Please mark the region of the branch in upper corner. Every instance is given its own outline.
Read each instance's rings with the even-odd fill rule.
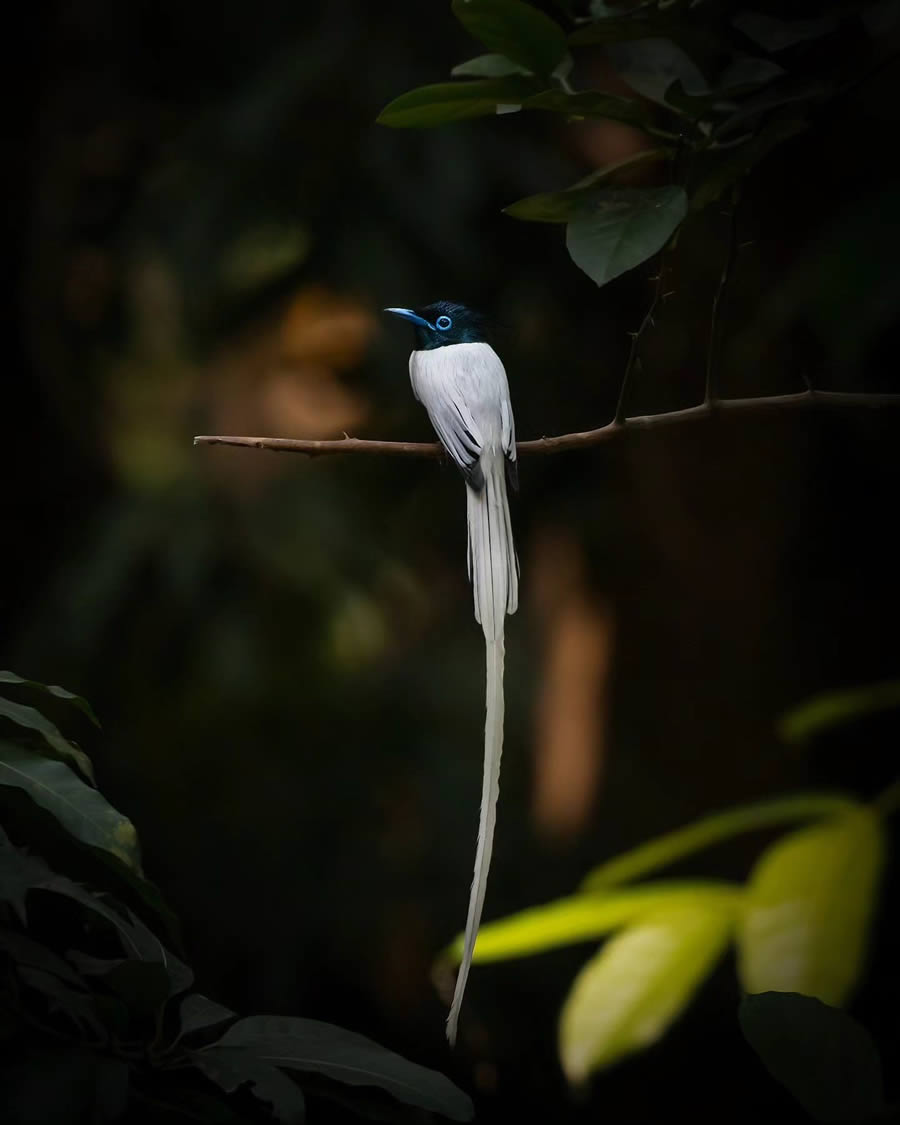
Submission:
[[[869,394],[862,392],[836,392],[808,390],[798,393],[750,398],[716,400],[683,409],[613,421],[597,429],[517,442],[518,454],[547,454],[595,446],[627,431],[650,428],[709,418],[721,413],[751,413],[794,408],[828,407],[833,408],[852,407],[875,408],[900,406],[900,394]],[[320,456],[341,453],[378,454],[437,458],[442,452],[441,445],[434,443],[370,440],[346,437],[334,440],[321,440],[219,435],[199,435],[194,438],[194,445],[227,445],[299,453],[309,456]]]

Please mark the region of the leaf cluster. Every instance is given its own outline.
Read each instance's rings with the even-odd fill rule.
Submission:
[[[48,702],[61,703],[96,725],[96,718],[85,700],[69,692],[0,671],[0,887],[0,997],[5,1015],[0,1024],[6,1062],[0,1070],[6,1121],[96,1122],[185,1120],[301,1122],[305,1116],[305,1094],[336,1101],[356,1116],[404,1120],[435,1115],[466,1121],[473,1115],[470,1099],[442,1075],[414,1063],[364,1037],[327,1023],[296,1017],[256,1015],[245,1018],[194,989],[194,972],[168,945],[178,944],[171,913],[142,871],[137,834],[130,820],[113,807],[96,787],[88,754],[45,713]],[[25,845],[47,816],[73,852],[86,852],[105,863],[110,877],[104,889],[72,877]],[[149,925],[128,903],[137,903]]]
[[[824,105],[851,87],[880,62],[879,34],[900,12],[885,12],[885,4],[827,4],[815,18],[791,19],[732,4],[689,3],[684,0],[623,0],[614,4],[591,2],[586,16],[574,15],[575,4],[556,4],[557,20],[522,0],[452,0],[453,15],[488,52],[455,66],[452,81],[422,87],[398,96],[383,109],[377,121],[395,128],[431,127],[465,119],[525,111],[550,112],[571,121],[615,121],[634,128],[636,159],[602,168],[569,187],[519,200],[504,210],[519,220],[566,224],[566,244],[572,260],[600,286],[663,249],[690,212],[704,210],[734,188],[776,147],[805,130]],[[580,90],[572,84],[582,58],[599,52],[621,81]],[[833,66],[833,44],[841,43],[841,67]]]

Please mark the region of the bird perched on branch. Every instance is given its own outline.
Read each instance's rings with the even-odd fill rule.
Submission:
[[[482,625],[486,646],[486,708],[483,786],[475,867],[469,902],[462,959],[447,1023],[447,1033],[451,1046],[455,1041],[459,1014],[481,917],[492,851],[503,737],[504,707],[503,679],[505,615],[515,613],[518,601],[518,564],[513,541],[506,482],[517,488],[515,427],[504,365],[487,341],[483,317],[463,305],[440,301],[418,309],[390,308],[384,310],[413,323],[417,345],[410,355],[409,368],[413,394],[424,405],[438,438],[465,478],[467,498],[468,570],[473,589],[475,618]]]

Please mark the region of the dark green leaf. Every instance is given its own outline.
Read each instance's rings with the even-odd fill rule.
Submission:
[[[820,100],[831,92],[831,88],[822,82],[815,80],[792,80],[778,83],[741,102],[737,109],[716,127],[714,135],[718,141],[740,129],[747,130],[755,118],[774,109],[784,106]]]
[[[41,885],[53,876],[53,872],[40,858],[15,848],[7,840],[0,843],[0,901],[8,902],[24,925],[27,925],[26,896],[28,890]]]
[[[727,50],[731,46],[716,30],[698,21],[666,13],[655,12],[651,14],[619,15],[601,19],[570,34],[568,41],[571,46],[607,45],[642,40],[663,38],[699,55]]]
[[[857,983],[863,962],[885,852],[884,825],[870,808],[861,807],[814,826],[795,831],[768,848],[759,859],[747,883],[746,902],[737,933],[738,970],[743,987],[750,993],[772,991],[799,992],[838,1006],[846,1001]]]
[[[244,1049],[214,1046],[197,1052],[190,1052],[191,1061],[228,1094],[249,1083],[255,1096],[269,1103],[277,1120],[285,1125],[294,1125],[305,1120],[305,1106],[302,1093],[295,1083],[285,1075],[276,1066],[264,1064],[253,1052]]]
[[[36,681],[25,679],[9,671],[0,671],[0,683],[9,683],[23,686],[48,693],[55,697],[70,703],[82,711],[99,729],[101,725],[89,703],[84,698],[69,691],[57,685],[49,685]]]
[[[237,1021],[214,1046],[247,1049],[263,1062],[291,1069],[317,1072],[349,1085],[375,1086],[385,1090],[401,1101],[458,1120],[471,1120],[474,1111],[470,1099],[443,1075],[411,1062],[362,1036],[329,1024],[306,1019],[271,1016],[255,1016]]]
[[[226,1007],[198,993],[191,993],[183,999],[180,1010],[180,1027],[177,1039],[196,1031],[216,1026],[235,1017],[235,1013]]]
[[[743,91],[768,84],[786,73],[782,67],[771,60],[750,55],[741,55],[731,60],[720,77],[719,84],[723,94],[736,91]]]
[[[105,978],[106,983],[126,1004],[131,1012],[143,1016],[154,1016],[162,1009],[170,993],[170,982],[168,974],[162,964],[146,961],[124,960],[109,971]]]
[[[594,91],[588,91],[572,94],[559,90],[547,90],[527,98],[524,103],[525,109],[536,109],[562,113],[572,117],[603,118],[620,121],[640,127],[650,131],[651,121],[643,107],[637,102],[629,99]]]
[[[98,958],[78,950],[66,950],[65,957],[83,976],[102,976],[107,974],[114,968],[126,962],[127,958],[120,957],[116,958]]]
[[[833,727],[884,710],[900,708],[900,680],[892,680],[843,691],[828,693],[816,696],[791,710],[781,717],[778,724],[779,734],[785,741],[795,743],[804,742]]]
[[[556,223],[567,222],[576,216],[590,198],[593,190],[612,181],[618,181],[621,175],[634,168],[665,159],[668,154],[665,149],[648,149],[594,172],[563,191],[542,193],[517,201],[502,210],[511,217],[526,221]]]
[[[84,783],[64,764],[43,757],[10,742],[0,741],[0,785],[13,786],[26,792],[31,800],[51,813],[67,831],[82,843],[109,851],[140,875],[140,858],[136,833],[132,823],[109,804],[101,794]]]
[[[527,98],[540,92],[544,84],[539,79],[513,75],[507,78],[445,83],[421,87],[398,97],[382,110],[377,119],[379,123],[396,128],[431,127],[463,119],[496,114],[504,107],[520,107]]]
[[[708,168],[691,196],[690,205],[692,210],[698,211],[719,199],[726,189],[739,182],[778,145],[804,131],[807,127],[807,122],[794,118],[783,118],[769,123],[755,136],[735,148],[704,154],[704,162]]]
[[[55,976],[76,988],[84,988],[84,983],[72,967],[62,958],[43,944],[26,935],[0,925],[0,953],[8,954],[16,965],[38,969]]]
[[[515,61],[532,73],[549,76],[564,58],[567,52],[566,36],[558,24],[537,9],[519,0],[453,0],[452,7],[453,13],[471,35],[493,51],[498,52]]]
[[[711,897],[702,905],[664,908],[642,917],[608,942],[577,976],[560,1017],[559,1041],[562,1067],[571,1082],[580,1083],[592,1072],[658,1040],[681,1013],[727,947],[732,933],[736,909],[735,897],[726,893],[718,903]]]
[[[567,225],[567,247],[574,262],[599,285],[603,285],[620,274],[640,264],[662,248],[677,228],[687,212],[687,198],[683,189],[677,185],[659,188],[635,189],[608,189],[593,197],[582,215]]]
[[[491,53],[478,56],[455,66],[450,73],[454,77],[491,78],[501,78],[513,75],[526,75],[530,73],[527,69],[503,55]]]
[[[75,764],[84,776],[94,781],[92,765],[87,755],[63,736],[56,726],[35,708],[0,697],[0,716],[10,720],[21,727],[37,732],[41,737],[45,746],[52,751],[54,757]]]
[[[867,1030],[849,1015],[814,998],[794,993],[768,992],[745,997],[740,1006],[739,1019],[743,1034],[773,1078],[787,1088],[812,1118],[823,1122],[863,1121],[885,1111],[881,1063],[873,1041]]]
[[[833,32],[838,27],[838,18],[835,12],[816,17],[794,20],[783,20],[764,12],[745,10],[734,16],[732,23],[738,30],[767,51],[777,52],[809,39],[818,38]]]
[[[99,1040],[106,1041],[105,1029],[98,1016],[93,996],[81,989],[76,989],[67,984],[54,974],[41,969],[22,966],[18,971],[21,980],[29,987],[41,993],[44,997],[51,1013],[65,1015],[79,1033],[84,1030],[92,1032]]]
[[[675,80],[680,81],[685,92],[690,95],[701,95],[707,93],[709,88],[704,75],[685,50],[667,38],[650,38],[641,40],[611,44],[606,49],[613,66],[622,79],[634,90],[649,99],[662,105],[667,105],[666,92]]]

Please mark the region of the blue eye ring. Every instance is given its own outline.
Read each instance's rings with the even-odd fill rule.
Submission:
[[[452,326],[452,322],[451,318],[445,315],[440,315],[435,322],[435,327],[437,330],[444,331],[449,330]]]

